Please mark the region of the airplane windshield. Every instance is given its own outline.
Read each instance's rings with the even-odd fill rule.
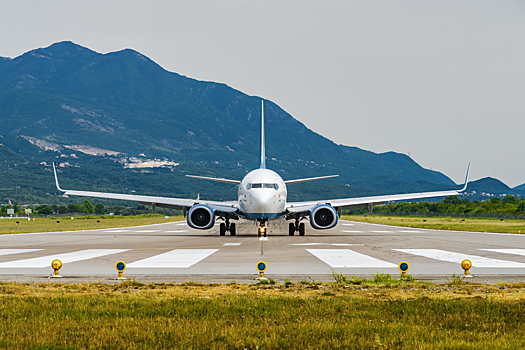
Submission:
[[[276,190],[278,190],[279,186],[275,183],[251,183],[246,186],[247,190],[248,190],[255,188],[272,188]]]

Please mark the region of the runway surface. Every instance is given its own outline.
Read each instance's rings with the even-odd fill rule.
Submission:
[[[269,265],[265,275],[302,279],[331,280],[332,271],[353,275],[368,275],[380,272],[399,274],[397,264],[406,260],[410,265],[410,274],[441,281],[447,276],[464,274],[459,263],[464,259],[470,259],[474,265],[470,273],[480,279],[521,281],[525,279],[525,235],[428,230],[359,223],[341,220],[336,228],[328,230],[314,230],[306,223],[306,236],[288,236],[287,222],[281,220],[270,223],[268,241],[260,241],[256,234],[257,228],[252,222],[240,221],[237,226],[238,236],[219,236],[218,224],[211,230],[193,230],[184,222],[125,228],[84,231],[8,235],[0,235],[0,279],[25,281],[48,277],[51,273],[51,260],[59,258],[64,264],[59,274],[81,280],[106,279],[116,276],[115,263],[121,259],[128,264],[124,276],[150,281],[182,280],[219,281],[234,280],[242,276],[252,280],[256,273],[255,264],[262,259]]]

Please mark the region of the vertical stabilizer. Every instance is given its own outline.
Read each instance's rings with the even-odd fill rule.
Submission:
[[[261,124],[261,156],[260,169],[266,169],[266,164],[265,159],[266,161],[265,154],[265,134],[264,129],[265,131],[264,124],[264,101],[262,101],[262,105]]]

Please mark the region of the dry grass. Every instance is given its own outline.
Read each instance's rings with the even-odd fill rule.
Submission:
[[[354,216],[343,216],[342,219],[353,221],[371,223],[418,228],[446,230],[481,232],[508,233],[525,234],[525,220],[505,220],[485,218],[465,218],[431,217],[406,217],[370,215],[364,216],[352,215]]]
[[[17,349],[88,349],[296,349],[354,348],[415,349],[473,349],[488,348],[522,349],[525,345],[522,329],[525,324],[525,284],[490,286],[456,282],[446,285],[408,282],[395,284],[376,284],[365,282],[358,285],[344,284],[317,285],[309,284],[263,285],[196,285],[190,282],[184,285],[124,283],[117,285],[91,284],[0,284],[0,339],[0,348]]]
[[[27,218],[11,219],[4,219],[0,220],[0,234],[24,233],[43,232],[70,231],[111,228],[137,226],[154,224],[180,221],[185,219],[181,216],[176,216],[166,219],[163,215],[155,214],[147,214],[149,215],[129,216],[124,217],[114,216],[94,216],[80,217],[76,216],[73,220],[69,217],[51,218],[35,218],[35,220],[27,221]]]

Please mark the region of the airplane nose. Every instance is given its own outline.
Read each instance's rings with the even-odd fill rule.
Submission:
[[[274,198],[274,194],[268,190],[263,189],[256,191],[252,194],[252,202],[257,213],[267,213],[271,212],[271,210]]]

